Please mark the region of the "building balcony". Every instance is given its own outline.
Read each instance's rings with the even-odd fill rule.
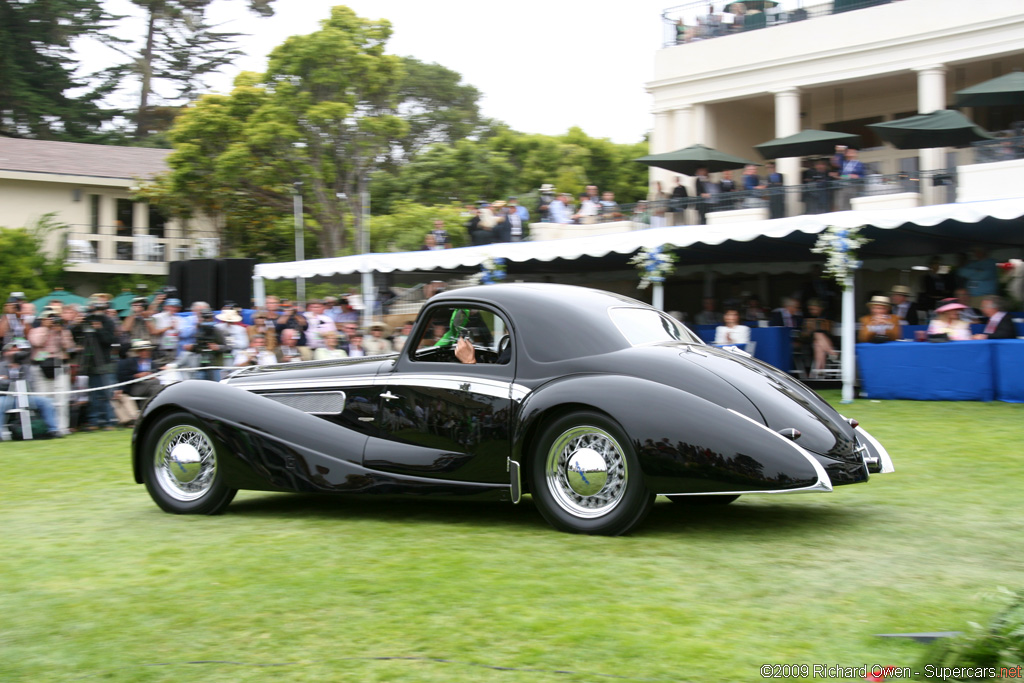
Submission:
[[[713,39],[850,11],[890,3],[898,0],[834,0],[827,2],[812,2],[805,6],[801,1],[795,9],[784,8],[772,0],[751,0],[720,3],[710,3],[706,0],[697,0],[666,9],[662,13],[663,29],[663,47],[668,47]],[[715,11],[709,12],[709,6],[714,7]]]
[[[88,231],[88,226],[72,225],[65,234],[66,258],[66,271],[81,273],[105,273],[163,275],[168,273],[170,262],[198,258],[217,258],[220,254],[220,240],[212,234],[201,232],[190,233],[184,236],[162,237],[146,234],[124,234],[124,230],[119,234],[114,226],[101,226],[96,232]]]

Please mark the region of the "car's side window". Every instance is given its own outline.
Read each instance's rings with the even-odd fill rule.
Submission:
[[[411,358],[418,362],[437,362],[493,364],[508,364],[511,359],[511,339],[508,325],[502,316],[491,310],[481,307],[450,305],[433,307],[426,312],[428,319],[412,349]]]

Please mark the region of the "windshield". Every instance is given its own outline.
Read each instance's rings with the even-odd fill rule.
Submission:
[[[609,308],[609,315],[616,326],[630,344],[636,346],[669,341],[692,343],[702,343],[700,339],[680,322],[665,314],[652,309],[628,307]]]

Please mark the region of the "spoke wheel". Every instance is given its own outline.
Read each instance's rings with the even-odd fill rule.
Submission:
[[[642,520],[650,510],[654,497],[646,488],[633,450],[619,427],[605,416],[595,413],[581,412],[565,416],[549,424],[540,437],[539,448],[533,454],[531,473],[535,500],[541,513],[555,528],[570,532],[609,535],[625,534]]]
[[[234,497],[235,490],[227,488],[218,469],[217,446],[206,427],[197,418],[182,412],[165,416],[152,425],[143,437],[143,477],[148,491],[160,508],[172,513],[215,514],[223,511]]]

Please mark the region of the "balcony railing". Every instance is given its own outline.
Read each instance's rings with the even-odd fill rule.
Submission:
[[[802,21],[813,18],[890,3],[893,0],[836,0],[812,3],[805,7],[803,1],[798,1],[796,8],[785,8],[773,0],[741,0],[733,2],[719,0],[710,3],[706,0],[696,0],[688,3],[666,9],[662,13],[664,31],[663,47],[717,38],[769,27]]]
[[[123,264],[133,262],[163,263],[198,258],[215,258],[219,256],[220,241],[217,237],[204,233],[197,233],[184,237],[157,237],[149,235],[123,235],[80,231],[83,226],[72,226],[72,231],[65,233],[68,264]]]
[[[975,163],[987,163],[1020,159],[1024,158],[1024,136],[998,138],[994,140],[986,140],[972,143],[975,157]]]

